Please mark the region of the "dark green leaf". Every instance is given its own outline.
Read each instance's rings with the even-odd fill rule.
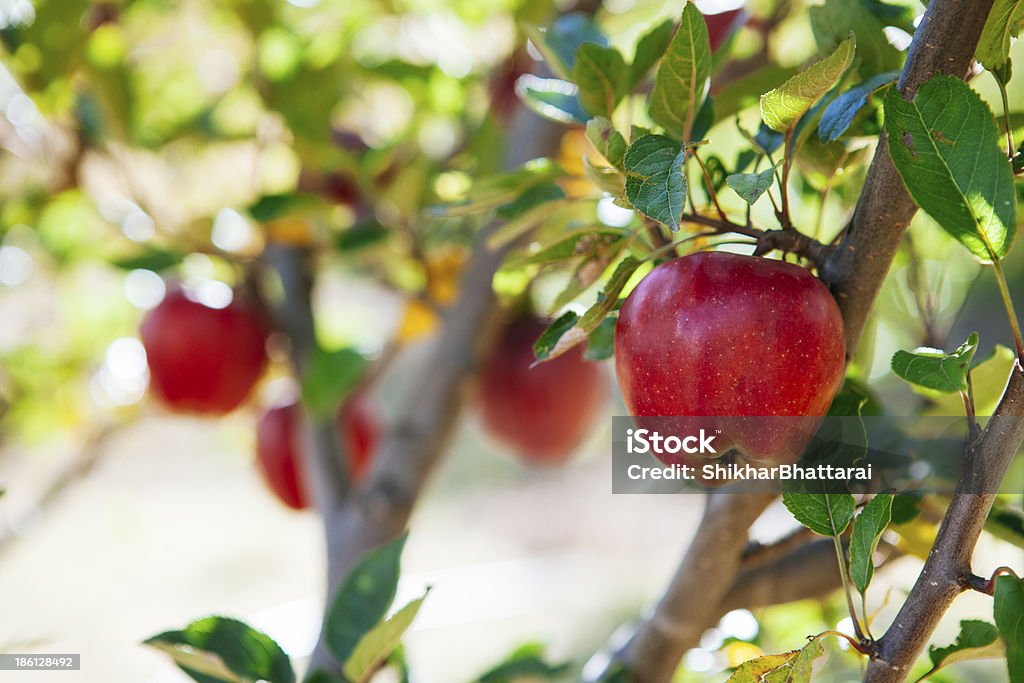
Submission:
[[[315,420],[327,419],[334,414],[340,404],[358,383],[366,369],[368,362],[364,356],[356,351],[348,348],[335,351],[327,351],[317,347],[308,358],[302,380],[302,400]]]
[[[694,119],[690,138],[694,141],[699,141],[704,140],[715,121],[714,110],[714,102],[712,97],[708,94],[704,99]]]
[[[404,534],[393,541],[368,552],[356,562],[338,589],[327,612],[324,629],[324,637],[329,650],[341,662],[347,662],[364,636],[377,626],[384,618],[395,596],[400,573],[400,559],[408,534]]]
[[[141,269],[159,272],[180,264],[184,256],[182,253],[158,248],[149,248],[141,253],[133,256],[112,260],[112,265],[125,270],[132,270]]]
[[[804,114],[824,95],[836,84],[852,63],[856,48],[855,39],[851,36],[842,42],[831,55],[817,62],[791,78],[782,85],[762,96],[760,102],[762,117],[765,123],[776,132],[785,133],[793,129]]]
[[[987,260],[1004,256],[1010,247],[1016,227],[1016,199],[1010,167],[988,106],[966,83],[955,77],[935,76],[923,84],[912,102],[906,102],[895,88],[889,88],[885,98],[885,125],[892,159],[911,195],[919,206],[979,258]]]
[[[892,519],[893,493],[879,493],[871,499],[854,520],[850,541],[850,576],[859,593],[865,593],[872,579],[874,570],[874,553],[882,534]]]
[[[548,359],[562,337],[575,326],[579,318],[578,314],[569,310],[551,323],[534,344],[533,348],[535,357],[540,361]]]
[[[374,218],[361,222],[339,233],[334,240],[335,248],[343,252],[351,252],[369,247],[382,241],[389,235],[389,230]]]
[[[995,622],[1006,645],[1007,665],[1011,683],[1024,683],[1024,580],[1011,576],[1003,575],[996,578],[994,598],[994,610]]]
[[[683,166],[685,152],[680,144],[663,135],[647,135],[634,141],[625,154],[624,163],[626,174],[626,196],[634,207],[646,216],[667,226],[673,231],[678,230],[686,199],[686,183]]]
[[[1024,548],[1024,511],[997,499],[986,521],[985,529],[994,536],[1000,539],[1013,544],[1020,548]]]
[[[589,336],[587,348],[585,355],[587,359],[598,361],[606,360],[612,358],[614,354],[614,335],[617,322],[617,318],[609,317],[603,320]]]
[[[921,511],[921,494],[915,493],[901,493],[894,496],[891,513],[891,523],[895,525],[905,524],[917,518]]]
[[[261,680],[270,683],[294,683],[295,675],[288,657],[276,642],[268,636],[235,619],[212,616],[195,621],[183,630],[165,632],[148,639],[144,643],[170,655],[175,662],[197,680],[203,680],[192,673],[205,676],[206,680],[230,683],[254,683]]]
[[[825,109],[821,117],[818,128],[819,139],[823,142],[831,142],[836,140],[844,134],[851,124],[859,111],[863,108],[874,91],[898,78],[899,72],[887,72],[874,76],[866,81],[854,86],[834,99]]]
[[[585,42],[577,51],[573,75],[573,80],[579,89],[579,98],[585,109],[595,115],[611,116],[621,99],[626,93],[629,86],[629,72],[624,60],[616,49]]]
[[[655,63],[660,59],[667,49],[675,30],[674,21],[666,20],[642,36],[638,42],[630,69],[630,89],[641,83]]]
[[[297,193],[285,193],[287,194],[267,195],[263,196],[247,208],[247,212],[255,221],[263,223],[278,219],[309,208],[317,204],[319,200],[309,195]]]
[[[743,200],[752,205],[758,200],[761,195],[771,187],[775,179],[775,167],[770,167],[758,173],[747,173],[733,174],[726,177],[725,181]]]
[[[362,637],[343,667],[343,672],[348,679],[357,683],[368,680],[370,676],[400,645],[401,639],[414,620],[426,595],[406,605],[390,617],[379,623]]]
[[[1004,647],[999,640],[999,632],[996,627],[989,623],[977,620],[965,620],[960,622],[960,631],[954,642],[948,646],[940,647],[930,646],[929,654],[933,667],[922,679],[929,677],[941,668],[962,661],[1003,656]]]
[[[891,365],[895,374],[913,384],[944,393],[953,393],[967,390],[967,374],[979,341],[977,333],[972,333],[966,342],[949,355],[940,350],[928,349],[918,349],[913,352],[899,351],[893,356]]]
[[[1024,0],[995,0],[990,11],[980,37],[976,53],[976,60],[990,71],[998,71],[1008,62],[1011,38],[1019,35],[1024,25]]]
[[[623,136],[614,127],[609,119],[602,117],[596,117],[587,122],[586,132],[588,139],[601,155],[613,166],[621,170],[623,166],[623,159],[627,148],[627,144]]]
[[[502,662],[486,672],[477,679],[477,683],[511,683],[528,680],[533,681],[558,680],[566,674],[570,667],[567,663],[555,664],[549,663],[544,657],[544,646],[536,643],[530,643],[518,648]]]
[[[565,198],[565,193],[558,184],[548,181],[528,188],[517,197],[511,201],[498,207],[495,215],[504,220],[511,220],[542,204]]]
[[[668,135],[679,141],[689,142],[694,118],[705,91],[711,68],[711,53],[706,23],[700,10],[692,3],[687,3],[682,14],[680,27],[670,43],[656,74],[655,85],[650,98],[650,113],[653,120],[664,128]]]

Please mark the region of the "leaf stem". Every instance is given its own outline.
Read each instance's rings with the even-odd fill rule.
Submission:
[[[992,264],[1003,303],[1006,310],[1013,335],[1016,353],[1019,362],[1024,365],[1024,337],[1022,337],[1021,328],[1014,306],[1001,264],[999,258],[993,258]]]
[[[790,128],[786,136],[782,175],[780,187],[781,194],[782,208],[781,215],[779,216],[780,224],[784,230],[793,230],[790,212],[789,194],[788,187],[789,178],[792,161],[793,150],[792,148],[793,128]]]
[[[1008,102],[1008,97],[1005,83],[1000,75],[993,74],[999,88],[1002,103],[1004,124],[1007,142],[1008,158],[1013,158],[1015,149],[1010,118],[1010,108]]]
[[[866,655],[870,655],[871,653],[868,649],[863,646],[863,644],[847,634],[834,630],[826,630],[817,635],[819,638],[827,635],[832,635],[846,640],[851,646],[854,649],[861,654]]]
[[[832,535],[836,551],[840,575],[844,591],[855,634],[858,640],[862,642],[866,640],[864,633],[861,627],[860,620],[855,608],[850,587],[850,581],[847,569],[845,556],[840,539],[838,535]]]
[[[728,222],[728,217],[719,202],[716,190],[711,180],[710,176],[704,163],[696,152],[694,148],[690,153],[697,162],[701,169],[706,186],[710,197],[720,218]]]

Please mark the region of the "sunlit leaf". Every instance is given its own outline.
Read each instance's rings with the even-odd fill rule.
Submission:
[[[762,118],[769,127],[777,132],[784,133],[794,128],[802,116],[824,95],[834,86],[852,63],[856,48],[855,39],[851,36],[842,42],[832,54],[795,75],[779,87],[763,95],[760,100]]]
[[[894,373],[909,382],[930,389],[946,393],[953,393],[967,390],[967,373],[979,342],[978,333],[972,333],[966,342],[949,354],[933,349],[918,349],[913,352],[900,350],[893,356],[891,365]]]
[[[711,53],[707,29],[702,13],[693,3],[687,3],[682,14],[680,25],[659,65],[650,99],[650,113],[654,121],[663,127],[668,135],[678,141],[689,141],[693,121],[703,97],[711,67]]]

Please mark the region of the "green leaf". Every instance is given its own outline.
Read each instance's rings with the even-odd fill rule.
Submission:
[[[343,667],[343,672],[348,679],[357,683],[366,682],[377,669],[398,647],[403,636],[414,620],[426,596],[425,595],[409,603],[365,634],[359,642]]]
[[[875,76],[861,83],[854,86],[834,99],[825,109],[821,117],[818,127],[819,139],[823,142],[833,142],[843,135],[850,126],[857,114],[866,104],[869,98],[875,91],[883,86],[896,80],[899,76],[899,72],[886,72]]]
[[[891,157],[909,192],[919,206],[975,255],[984,260],[1000,258],[1006,254],[1014,237],[1016,214],[1016,198],[1011,171],[988,105],[964,82],[954,77],[935,76],[923,84],[912,102],[906,102],[895,88],[889,88],[885,98],[885,124]]]
[[[406,533],[389,543],[371,550],[360,558],[351,569],[334,596],[327,613],[324,629],[324,637],[329,650],[340,662],[347,662],[364,636],[376,627],[386,615],[395,595],[400,573],[400,561],[407,535]]]
[[[794,128],[805,112],[834,86],[852,63],[856,48],[855,39],[851,36],[842,42],[832,54],[795,75],[779,87],[764,94],[760,100],[762,118],[769,127],[777,132],[785,133]]]
[[[1011,683],[1024,683],[1024,579],[1003,575],[996,578],[994,597],[994,612],[995,622],[1006,645],[1007,665]]]
[[[999,640],[999,632],[996,627],[989,623],[978,620],[965,620],[960,622],[960,632],[953,643],[944,647],[930,646],[929,655],[933,666],[920,680],[930,677],[943,667],[967,660],[989,658],[1002,656],[1004,652],[1003,644]]]
[[[810,683],[814,661],[823,655],[824,651],[819,635],[810,640],[802,649],[780,654],[762,656],[745,662],[730,676],[726,683]]]
[[[132,270],[141,269],[159,272],[177,265],[183,260],[185,254],[160,248],[148,248],[140,254],[113,260],[112,265],[124,270]]]
[[[508,221],[518,217],[538,206],[545,203],[566,198],[565,193],[559,185],[551,181],[547,181],[527,188],[521,194],[511,201],[498,207],[496,211],[496,217]]]
[[[534,347],[535,355],[539,362],[551,360],[563,354],[588,338],[617,306],[619,295],[636,270],[643,262],[630,256],[620,262],[600,293],[595,303],[580,318],[573,312],[564,314],[544,332]]]
[[[767,676],[790,664],[799,655],[800,649],[785,653],[766,655],[749,660],[740,665],[729,678],[726,683],[765,683]]]
[[[654,65],[662,56],[668,48],[675,29],[674,22],[670,20],[666,20],[641,37],[637,44],[630,70],[630,89],[640,84]]]
[[[589,336],[587,349],[585,353],[585,357],[590,360],[601,361],[612,358],[614,354],[614,335],[617,322],[617,318],[609,317],[603,320]]]
[[[853,517],[855,509],[855,499],[850,493],[805,493],[786,491],[783,495],[783,502],[799,523],[821,536],[838,536],[846,529]]]
[[[604,46],[608,46],[608,41],[591,16],[576,12],[562,15],[552,25],[546,29],[531,25],[525,25],[523,30],[542,54],[551,70],[560,78],[569,80],[574,69],[576,54],[581,45],[588,43]]]
[[[999,539],[1013,544],[1020,548],[1024,548],[1024,510],[1008,505],[997,498],[985,524],[985,529],[994,536]]]
[[[566,172],[557,164],[545,157],[530,161],[515,169],[491,175],[474,182],[470,189],[459,203],[447,206],[435,207],[433,211],[435,215],[452,216],[466,215],[492,209],[511,202],[533,187],[565,176]]]
[[[854,521],[850,541],[850,576],[859,593],[865,593],[873,577],[874,567],[874,553],[882,534],[890,522],[892,517],[893,493],[879,493],[872,498],[857,516]]]
[[[894,373],[910,383],[940,392],[949,393],[967,391],[967,375],[975,352],[979,342],[978,334],[974,331],[969,337],[967,341],[950,354],[946,354],[940,350],[920,348],[912,352],[900,350],[892,358],[891,365]]]
[[[992,352],[982,360],[975,359],[971,372],[971,381],[973,390],[976,414],[980,416],[991,415],[1002,396],[1007,380],[1016,361],[1016,355],[1013,350],[1001,345],[996,345]],[[917,392],[928,397],[930,405],[925,411],[926,415],[946,416],[962,414],[964,402],[959,394],[941,393],[913,385]]]
[[[859,0],[826,0],[825,5],[810,7],[808,12],[812,30],[821,52],[831,52],[848,35],[853,34],[856,40],[859,73],[865,77],[902,68],[903,54],[889,42],[884,32],[882,22]]]
[[[354,225],[338,234],[333,241],[334,248],[340,251],[349,253],[372,246],[382,241],[389,236],[390,231],[375,218],[370,218]]]
[[[334,414],[344,399],[356,386],[362,377],[368,365],[368,361],[364,356],[353,349],[348,348],[335,351],[327,351],[317,346],[307,360],[302,379],[302,399],[314,420],[327,419]]]
[[[999,70],[1008,62],[1011,38],[1019,35],[1024,25],[1024,0],[995,0],[990,11],[980,37],[976,53],[976,60],[990,71],[994,72]]]
[[[610,264],[616,260],[631,242],[631,235],[625,235],[612,242],[600,241],[588,245],[588,250],[578,264],[568,284],[551,305],[550,310],[557,311],[576,298],[599,279],[604,273]]]
[[[522,257],[511,259],[507,265],[515,267],[537,264],[544,265],[561,262],[580,257],[586,257],[602,250],[623,238],[622,231],[612,229],[586,228],[564,235],[557,235],[553,241],[541,244],[538,250]]]
[[[537,643],[529,643],[518,648],[503,661],[483,674],[477,679],[476,683],[512,683],[523,680],[537,681],[561,679],[569,670],[569,663],[553,664],[548,662],[544,657],[544,645]]]
[[[573,80],[579,89],[579,97],[585,109],[595,115],[611,116],[619,102],[626,93],[629,86],[629,71],[624,59],[616,49],[585,42],[577,51],[573,75]]]
[[[560,340],[568,331],[574,327],[579,319],[578,314],[572,311],[568,311],[553,321],[537,340],[534,344],[533,348],[535,357],[539,360],[544,360],[548,359]]]
[[[775,167],[770,167],[758,173],[742,173],[732,174],[726,177],[725,181],[743,200],[752,205],[758,200],[761,195],[771,187],[775,179]]]
[[[596,117],[587,122],[586,131],[588,139],[598,152],[613,166],[621,170],[623,169],[623,159],[627,148],[627,144],[622,134],[617,131],[609,119],[602,117]]]
[[[736,114],[750,107],[757,106],[761,95],[766,92],[779,86],[797,73],[797,69],[770,64],[730,83],[728,88],[716,94],[714,111],[716,122],[735,118]]]
[[[311,208],[322,202],[315,197],[307,194],[295,193],[285,193],[287,194],[266,195],[261,197],[247,208],[247,212],[255,221],[263,223],[287,216],[294,213]]]
[[[921,509],[921,502],[922,496],[917,493],[902,493],[894,495],[891,512],[891,523],[895,525],[905,524],[915,519],[920,515]]]
[[[578,88],[574,84],[564,80],[538,77],[527,73],[518,79],[515,87],[517,95],[526,106],[539,115],[559,123],[572,124],[583,124],[588,120],[589,116],[580,101]]]
[[[699,104],[702,100],[711,68],[711,53],[706,23],[700,10],[692,3],[687,3],[682,14],[680,26],[663,57],[658,69],[650,99],[650,113],[653,120],[664,128],[668,135],[679,141],[689,142],[692,125]]]
[[[169,654],[176,664],[196,680],[221,681],[228,683],[254,683],[261,680],[270,683],[294,683],[295,675],[287,655],[273,639],[238,620],[222,617],[211,616],[195,621],[182,630],[165,632],[148,639],[144,643]]]
[[[646,216],[667,226],[673,231],[678,230],[686,199],[686,182],[683,166],[685,151],[680,144],[663,135],[647,135],[636,140],[628,149],[624,158],[626,177],[626,196],[634,208]]]

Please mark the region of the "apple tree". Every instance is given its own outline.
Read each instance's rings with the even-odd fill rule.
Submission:
[[[772,429],[759,422],[714,423],[731,461],[787,465],[810,457],[836,417],[855,427],[842,437],[860,458],[869,446],[861,420],[912,415],[954,417],[966,435],[947,492],[866,489],[739,491],[731,483],[702,492],[706,510],[667,587],[651,587],[652,609],[618,631],[600,651],[553,663],[540,646],[526,646],[479,676],[479,680],[746,681],[942,679],[959,661],[998,658],[998,674],[1024,682],[1024,346],[1016,305],[1024,282],[1024,262],[1013,248],[1024,171],[1024,92],[1013,79],[1021,0],[754,0],[656,3],[11,0],[0,4],[0,297],[16,297],[35,267],[52,282],[69,318],[40,336],[0,336],[0,435],[25,444],[59,431],[89,430],[93,439],[137,418],[140,404],[214,419],[251,410],[255,460],[270,490],[286,507],[319,515],[324,529],[327,591],[317,647],[307,667],[270,638],[235,618],[208,616],[145,641],[197,682],[415,680],[400,643],[430,591],[404,604],[394,603],[406,537],[417,534],[415,507],[447,454],[465,406],[477,407],[483,426],[526,464],[559,466],[601,428],[608,397],[601,364],[614,365],[625,410],[640,424],[647,418],[682,417],[695,427],[730,418],[794,419]],[[327,298],[331,275],[340,269],[402,301],[398,320],[371,351],[334,322],[345,315],[345,297]],[[758,643],[740,640],[708,647],[705,636],[737,609],[769,616],[809,598],[828,606],[848,628],[808,619]],[[888,622],[869,609],[868,594],[885,593],[883,565],[911,559],[919,576]],[[958,596],[968,590],[991,596],[990,618],[961,621],[951,644],[932,637]],[[377,415],[370,397],[383,376],[400,370],[403,390],[392,416]],[[749,529],[770,507],[795,521],[791,531],[770,542],[755,540]],[[102,359],[115,338],[143,364],[130,382]],[[998,567],[971,563],[983,534],[1015,549]],[[260,405],[258,387],[272,378],[294,389],[277,403]],[[43,498],[89,473],[79,462]],[[665,462],[725,462],[720,452]],[[726,662],[709,673],[689,652]]]

